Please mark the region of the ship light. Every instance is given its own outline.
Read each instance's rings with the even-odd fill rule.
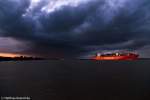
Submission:
[[[116,56],[119,56],[119,53],[116,53]]]
[[[100,56],[102,55],[99,53],[97,53],[98,58]]]

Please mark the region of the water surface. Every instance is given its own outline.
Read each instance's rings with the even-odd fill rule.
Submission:
[[[49,61],[37,61],[11,62],[0,62],[0,96],[27,96],[32,98],[32,100],[141,100],[150,99],[150,69],[149,64],[150,66],[150,60],[128,61],[101,61],[79,60],[51,60]]]

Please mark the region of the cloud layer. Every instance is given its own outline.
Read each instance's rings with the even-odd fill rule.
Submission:
[[[150,6],[150,1],[148,0],[88,0],[4,0],[0,2],[0,33],[1,37],[11,37],[20,41],[26,41],[31,43],[31,44],[28,50],[23,52],[39,55],[49,56],[73,57],[82,55],[84,53],[100,50],[104,50],[129,49],[138,50],[146,46],[150,45],[150,12],[149,14]]]

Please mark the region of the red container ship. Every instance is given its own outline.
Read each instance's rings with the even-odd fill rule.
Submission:
[[[137,60],[139,56],[140,55],[133,53],[120,53],[116,52],[118,53],[107,53],[105,54],[97,53],[97,55],[92,59],[97,60]]]

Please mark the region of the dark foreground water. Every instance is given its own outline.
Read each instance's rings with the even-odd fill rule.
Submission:
[[[23,97],[23,96],[27,97],[27,96],[32,98],[32,100],[150,100],[150,60],[130,61],[95,61],[81,60],[75,61],[71,60],[63,61],[55,60],[53,61],[36,61],[14,62],[0,62],[0,96],[10,96],[17,97],[15,96]]]

